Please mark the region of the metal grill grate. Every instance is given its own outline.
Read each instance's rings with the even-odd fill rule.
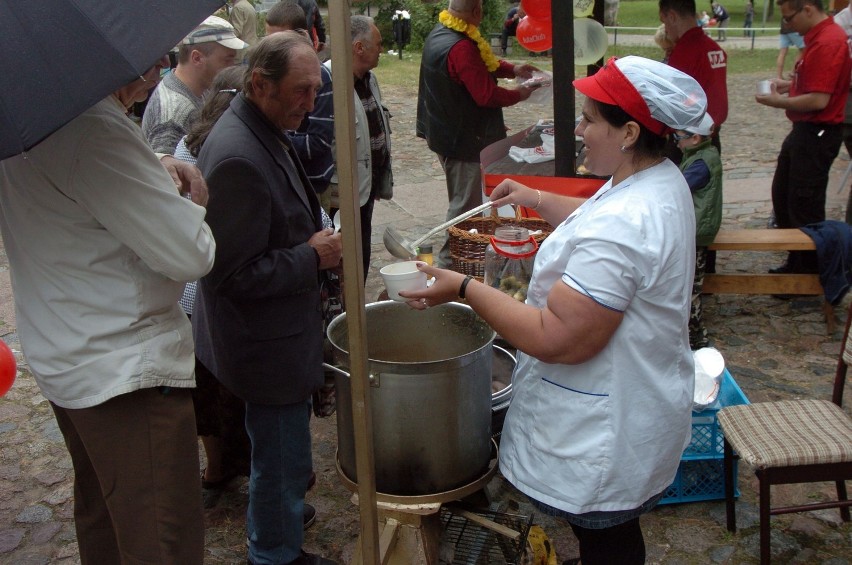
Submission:
[[[470,510],[475,514],[520,533],[520,537],[514,540],[476,523],[446,507],[442,507],[440,516],[442,525],[440,564],[473,565],[489,564],[512,565],[520,564],[533,517],[521,515],[496,512],[484,510]]]

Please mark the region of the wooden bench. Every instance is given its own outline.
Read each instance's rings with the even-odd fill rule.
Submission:
[[[704,293],[721,294],[785,294],[822,296],[824,292],[817,274],[726,273],[705,274],[703,289]],[[731,251],[812,251],[816,249],[813,240],[799,229],[740,229],[736,230],[720,230],[709,249]],[[829,333],[833,333],[835,328],[835,320],[832,306],[823,300],[823,309]]]

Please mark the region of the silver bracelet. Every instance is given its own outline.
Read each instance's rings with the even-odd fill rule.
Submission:
[[[530,209],[534,210],[537,210],[541,204],[542,200],[542,191],[537,189],[538,197],[537,203]]]

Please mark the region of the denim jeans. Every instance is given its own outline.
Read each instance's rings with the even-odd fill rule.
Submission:
[[[575,514],[552,507],[542,502],[532,499],[533,504],[542,512],[547,515],[562,518],[572,524],[588,529],[605,529],[625,523],[638,517],[652,510],[663,497],[666,491],[653,496],[637,508],[620,511],[595,511],[582,514]]]
[[[247,514],[247,533],[249,541],[249,559],[256,565],[279,565],[288,563],[299,557],[303,540],[303,514],[304,500],[312,468],[311,455],[311,440],[309,426],[310,403],[307,399],[303,402],[284,405],[267,405],[246,402],[246,428],[252,443],[251,472],[249,483],[249,502]]]

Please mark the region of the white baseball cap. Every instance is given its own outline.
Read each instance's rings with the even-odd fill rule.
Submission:
[[[181,43],[185,45],[191,45],[209,42],[216,42],[225,47],[238,50],[248,47],[248,44],[237,38],[235,30],[229,22],[222,18],[215,16],[209,16],[198,26],[183,39]]]
[[[700,124],[698,126],[694,126],[685,128],[683,129],[689,133],[698,134],[704,136],[710,136],[712,133],[714,124],[714,120],[712,118],[709,113],[705,113]]]

